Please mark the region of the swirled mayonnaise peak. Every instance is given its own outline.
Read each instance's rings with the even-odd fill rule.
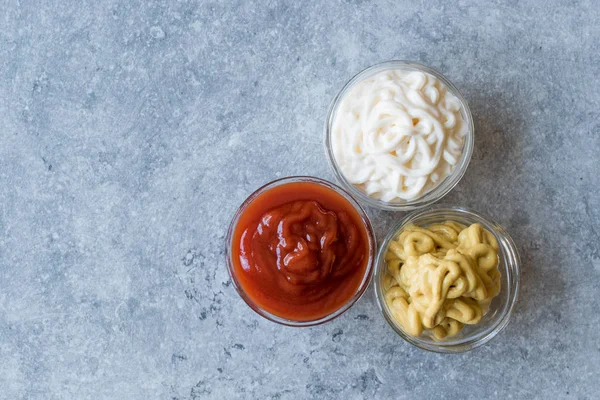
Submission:
[[[431,74],[412,70],[391,69],[380,72],[355,84],[341,100],[332,127],[331,140],[335,159],[344,176],[354,185],[371,197],[388,202],[417,199],[435,187],[452,172],[462,153],[464,140],[469,129],[461,114],[461,101],[450,92],[445,84]]]

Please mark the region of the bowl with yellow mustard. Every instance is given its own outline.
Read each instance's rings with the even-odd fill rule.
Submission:
[[[443,353],[454,353],[467,351],[485,344],[499,333],[508,323],[518,297],[520,259],[514,242],[502,226],[484,215],[470,209],[459,207],[436,206],[432,208],[410,214],[390,230],[379,251],[375,276],[375,291],[379,306],[386,320],[396,333],[410,343],[422,349]]]

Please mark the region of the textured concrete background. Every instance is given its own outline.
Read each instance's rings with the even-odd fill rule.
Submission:
[[[50,1],[2,0],[0,12],[0,399],[206,399],[536,398],[597,399],[600,388],[600,226],[600,60],[600,7],[593,1],[377,1],[239,1],[234,4],[178,1]],[[322,150],[322,126],[330,100],[350,76],[371,64],[390,59],[416,60],[442,70],[462,91],[472,108],[476,127],[476,152],[465,177],[445,202],[474,207],[503,223],[519,245],[523,262],[522,295],[510,326],[482,349],[456,356],[430,354],[409,346],[393,333],[380,316],[371,291],[343,317],[319,327],[300,329],[281,327],[255,316],[237,295],[227,276],[222,240],[233,212],[252,190],[277,177],[303,173],[333,179]],[[370,211],[379,239],[402,214]]]

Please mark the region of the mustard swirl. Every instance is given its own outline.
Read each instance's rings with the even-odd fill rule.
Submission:
[[[383,287],[385,294],[385,300],[393,317],[409,335],[420,336],[425,331],[437,341],[459,334],[465,324],[470,325],[476,324],[481,320],[491,301],[500,291],[500,281],[501,275],[498,269],[498,244],[496,238],[479,224],[473,224],[468,227],[454,222],[446,222],[422,228],[412,225],[406,227],[395,240],[391,241],[385,257],[388,272],[384,278]]]

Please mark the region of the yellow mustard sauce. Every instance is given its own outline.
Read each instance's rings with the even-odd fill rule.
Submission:
[[[383,284],[385,299],[393,317],[408,335],[419,336],[426,331],[434,340],[442,340],[458,334],[465,324],[476,324],[481,320],[493,298],[500,292],[500,281],[501,275],[498,269],[498,243],[493,234],[486,230],[479,224],[473,224],[468,227],[454,222],[446,222],[421,228],[413,225],[404,228],[397,238],[391,241],[386,255],[387,271]]]

